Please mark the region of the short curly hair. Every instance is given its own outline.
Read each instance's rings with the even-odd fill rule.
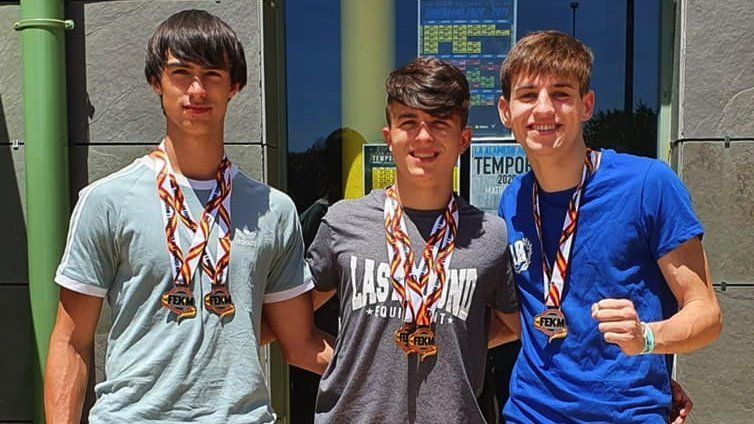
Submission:
[[[406,65],[391,72],[386,81],[387,100],[386,105],[386,120],[390,125],[390,117],[387,106],[394,103],[399,103],[409,107],[422,110],[434,116],[449,116],[456,112],[460,114],[462,126],[466,126],[470,102],[469,85],[463,73],[449,63],[430,57],[421,57],[413,60]]]
[[[503,95],[506,100],[510,100],[513,79],[521,75],[529,75],[533,76],[545,74],[572,76],[578,80],[581,95],[586,94],[589,90],[591,69],[593,61],[593,54],[588,47],[576,39],[558,31],[539,31],[528,35],[517,42],[510,51],[502,64],[500,79]]]

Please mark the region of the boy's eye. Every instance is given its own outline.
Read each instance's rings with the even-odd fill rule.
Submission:
[[[526,100],[531,100],[536,98],[536,97],[535,93],[531,92],[528,92],[524,93],[520,93],[518,96],[519,99]]]
[[[187,70],[183,69],[177,69],[173,71],[172,74],[177,75],[188,75],[189,73]]]

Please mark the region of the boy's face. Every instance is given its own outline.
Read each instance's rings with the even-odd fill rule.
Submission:
[[[174,126],[191,135],[203,135],[212,134],[222,130],[228,102],[238,91],[238,84],[231,84],[230,74],[228,70],[222,69],[205,68],[192,62],[186,62],[176,58],[168,51],[165,67],[162,72],[159,83],[152,86],[155,92],[160,95],[163,107],[169,126]]]
[[[390,124],[382,129],[382,134],[391,152],[399,174],[407,177],[404,184],[409,182],[428,187],[446,183],[451,185],[453,169],[459,156],[469,145],[471,138],[471,129],[462,126],[459,112],[446,117],[433,116],[422,110],[409,107],[399,103],[392,103],[388,105]]]
[[[543,156],[556,155],[560,152],[567,152],[578,143],[583,144],[582,125],[591,118],[594,106],[594,92],[581,95],[578,81],[574,76],[568,77],[545,74],[536,76],[524,75],[514,77],[511,86],[510,101],[500,97],[498,108],[502,123],[511,130],[518,143],[522,145],[528,155]]]

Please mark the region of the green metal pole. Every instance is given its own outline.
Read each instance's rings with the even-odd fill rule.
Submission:
[[[21,0],[21,20],[14,25],[15,30],[21,31],[23,55],[24,112],[27,225],[29,280],[29,286],[36,356],[33,366],[34,397],[33,414],[35,423],[43,423],[42,382],[51,330],[54,324],[59,290],[52,281],[64,247],[69,213],[69,192],[65,62],[65,44],[64,29],[73,27],[71,21],[63,21],[63,0]]]

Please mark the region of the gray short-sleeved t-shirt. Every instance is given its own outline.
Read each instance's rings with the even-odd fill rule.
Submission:
[[[158,422],[245,423],[274,422],[275,416],[269,405],[269,397],[259,363],[258,338],[262,304],[292,298],[312,288],[305,275],[300,228],[293,203],[287,196],[234,170],[231,201],[232,239],[228,285],[236,310],[235,315],[221,319],[204,308],[202,298],[210,289],[210,279],[198,270],[192,283],[198,315],[178,323],[160,303],[160,296],[172,286],[171,266],[164,233],[161,204],[157,195],[154,162],[146,156],[116,173],[83,189],[71,220],[66,249],[56,276],[56,283],[73,291],[106,298],[112,309],[113,320],[108,339],[105,368],[106,379],[95,387],[97,400],[89,415],[91,423]],[[195,220],[200,216],[212,183],[198,181],[182,189]],[[208,245],[214,259],[218,229],[213,229]],[[189,231],[182,225],[181,249],[188,250]]]
[[[485,421],[475,399],[482,391],[487,347],[488,306],[510,314],[518,310],[513,283],[504,222],[475,208],[459,197],[459,226],[456,244],[435,318],[435,332],[439,351],[437,355],[419,362],[415,353],[407,357],[394,343],[394,332],[402,325],[401,304],[392,287],[384,229],[383,210],[385,195],[382,189],[358,200],[340,202],[330,208],[307,255],[316,289],[323,291],[337,289],[339,295],[341,327],[336,344],[334,360],[321,379],[316,408],[315,423],[396,423],[400,422],[433,423],[480,423]],[[439,212],[407,212],[407,230],[417,257],[425,246],[420,231],[426,235]]]

